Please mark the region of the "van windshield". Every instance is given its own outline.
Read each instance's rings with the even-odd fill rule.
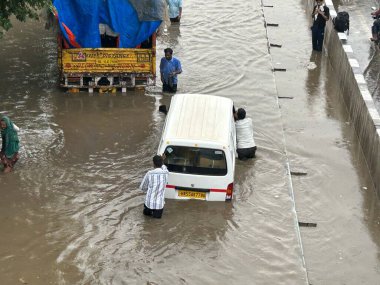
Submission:
[[[206,175],[223,176],[227,174],[227,166],[224,151],[215,149],[201,148],[194,147],[176,146],[168,146],[165,151],[165,158],[164,162],[170,172],[173,172],[191,174]]]

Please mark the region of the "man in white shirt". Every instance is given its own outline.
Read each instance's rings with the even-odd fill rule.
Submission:
[[[180,22],[180,21],[182,14],[182,0],[167,0],[167,1],[169,8],[169,17],[171,22]]]
[[[251,118],[246,118],[246,112],[243,108],[239,108],[237,112],[237,120],[235,123],[236,129],[237,143],[237,147],[238,159],[242,160],[246,160],[250,158],[254,158],[257,147],[256,146],[253,135],[253,126]]]
[[[168,172],[167,168],[163,163],[163,158],[156,154],[153,158],[153,162],[154,170],[151,170],[146,173],[140,187],[142,191],[146,192],[143,214],[149,216],[156,218],[161,218],[163,211],[165,202],[164,198],[165,188],[168,178]]]

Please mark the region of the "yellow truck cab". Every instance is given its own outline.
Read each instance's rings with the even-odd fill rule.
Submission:
[[[150,38],[150,45],[145,47],[133,48],[65,48],[62,45],[63,41],[61,35],[59,38],[58,59],[58,63],[60,74],[60,86],[65,88],[88,89],[91,94],[94,89],[109,88],[120,88],[122,92],[126,92],[126,88],[152,86],[156,84],[156,32]]]
[[[138,1],[130,0],[116,1],[116,0],[88,2],[84,1],[54,0],[53,12],[57,19],[60,29],[58,36],[58,64],[60,76],[60,86],[71,90],[87,89],[91,94],[94,90],[118,89],[125,93],[128,88],[151,86],[156,84],[156,32],[162,20],[159,16],[163,14],[164,1],[150,1],[152,6],[147,8]]]

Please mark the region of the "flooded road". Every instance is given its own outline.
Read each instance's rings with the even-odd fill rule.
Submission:
[[[151,168],[151,157],[155,154],[165,117],[157,112],[159,104],[169,104],[170,96],[161,94],[160,85],[147,91],[114,96],[106,95],[66,94],[57,88],[55,32],[44,30],[42,23],[15,24],[15,28],[0,41],[0,113],[9,115],[21,129],[21,158],[13,173],[0,176],[0,284],[158,284],[308,284],[374,284],[379,280],[380,210],[369,178],[345,110],[339,102],[339,87],[334,84],[334,73],[323,56],[311,53],[307,30],[287,29],[287,19],[281,19],[285,30],[268,31],[268,39],[284,43],[284,49],[268,53],[268,43],[261,2],[185,1],[181,26],[172,26],[158,40],[158,60],[166,46],[172,47],[183,68],[178,87],[181,93],[209,93],[231,97],[237,107],[244,107],[253,119],[258,150],[256,159],[248,162],[237,162],[234,201],[230,203],[214,203],[167,201],[162,220],[152,220],[142,216],[143,194],[138,187],[145,172]],[[287,166],[288,161],[292,167],[304,169],[309,173],[304,177],[292,177],[299,221],[318,222],[318,228],[301,230],[306,263],[306,272],[299,243]],[[297,22],[307,23],[303,5],[295,0]],[[290,72],[274,75],[271,68],[279,62]],[[281,101],[279,110],[277,96],[294,96],[293,100]],[[276,17],[277,9],[265,12],[266,17]],[[315,62],[317,68],[308,70],[309,61]]]
[[[379,47],[375,45],[375,43],[369,40],[372,36],[371,30],[374,20],[371,15],[373,6],[376,10],[380,8],[380,2],[377,0],[366,1],[350,0],[343,1],[333,0],[334,7],[338,11],[345,11],[349,13],[350,17],[350,29],[347,38],[347,44],[351,45],[354,51],[354,55],[358,62],[365,78],[370,92],[374,100],[375,105],[379,113],[380,111],[380,90],[379,86],[380,70],[380,56]]]

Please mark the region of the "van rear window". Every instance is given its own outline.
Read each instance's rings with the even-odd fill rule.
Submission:
[[[201,148],[194,147],[176,146],[168,146],[165,151],[165,164],[168,168],[169,171],[173,172],[189,174],[223,176],[227,174],[227,167],[225,155],[224,151],[215,149]]]

